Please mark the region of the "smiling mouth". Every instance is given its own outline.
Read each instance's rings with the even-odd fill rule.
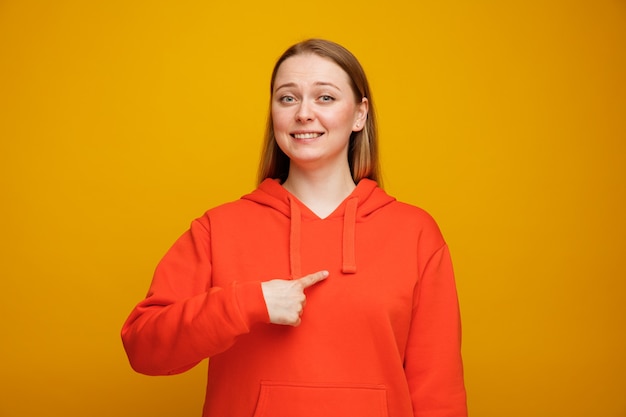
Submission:
[[[323,135],[323,133],[315,132],[310,132],[306,133],[297,133],[291,134],[292,137],[296,139],[314,139],[319,137]]]

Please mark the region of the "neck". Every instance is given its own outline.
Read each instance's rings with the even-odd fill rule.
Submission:
[[[331,214],[355,188],[355,184],[352,177],[347,163],[344,170],[332,170],[303,171],[294,166],[290,167],[289,174],[287,180],[283,183],[283,187],[296,197],[318,216],[324,218]]]

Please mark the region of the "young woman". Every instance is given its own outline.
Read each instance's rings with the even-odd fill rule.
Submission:
[[[292,46],[279,59],[272,74],[270,111],[258,189],[241,199],[209,210],[174,244],[157,267],[147,298],[138,304],[122,328],[122,338],[133,369],[152,376],[180,373],[210,357],[204,417],[380,417],[462,417],[467,415],[460,346],[461,333],[457,296],[448,248],[434,220],[421,209],[396,201],[378,186],[377,134],[372,100],[365,74],[353,54],[333,42],[313,39]]]

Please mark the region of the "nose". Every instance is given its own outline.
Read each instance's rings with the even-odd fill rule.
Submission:
[[[313,112],[310,106],[307,102],[303,100],[299,105],[296,115],[296,120],[301,123],[304,123],[313,120],[314,117]]]

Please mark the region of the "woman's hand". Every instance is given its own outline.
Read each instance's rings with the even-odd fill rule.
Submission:
[[[276,279],[262,283],[262,289],[271,323],[285,325],[298,326],[301,322],[301,317],[306,302],[305,289],[327,278],[329,274],[328,271],[319,271],[295,280],[288,280]]]

